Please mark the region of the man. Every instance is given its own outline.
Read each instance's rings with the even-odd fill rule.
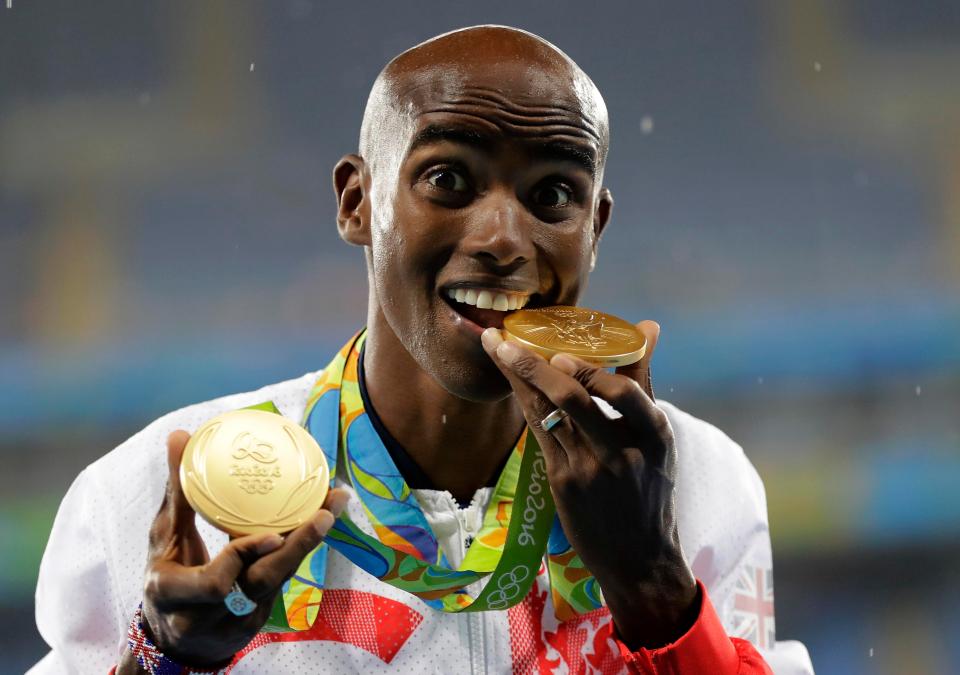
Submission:
[[[334,170],[340,236],[365,250],[369,284],[368,325],[318,374],[186,408],[159,420],[84,471],[64,499],[43,561],[37,595],[38,626],[53,649],[34,671],[140,673],[224,669],[231,672],[527,672],[766,673],[769,666],[749,641],[728,637],[724,629],[752,630],[753,640],[780,673],[813,672],[799,643],[774,643],[769,542],[762,485],[740,449],[720,431],[653,397],[648,368],[660,331],[652,320],[637,324],[649,342],[642,361],[610,373],[563,354],[545,359],[501,337],[499,329],[509,308],[576,304],[591,270],[614,203],[602,180],[609,139],[606,106],[592,81],[559,49],[530,33],[500,26],[478,26],[445,34],[410,49],[389,62],[373,86],[361,127],[360,153],[343,156]],[[313,520],[288,534],[228,538],[195,517],[179,486],[178,467],[189,433],[215,414],[267,401],[317,435],[337,472],[337,486]],[[468,569],[484,550],[520,557],[548,500],[536,496],[535,483],[551,493],[557,510],[544,563],[534,547],[534,565],[491,574],[492,591],[465,572],[466,586],[438,594],[415,585],[440,569]],[[282,591],[287,622],[300,632],[260,633]],[[510,541],[507,520],[529,517],[531,530]],[[249,603],[250,613],[237,616],[224,603],[233,596]],[[746,577],[758,595],[750,599],[736,588]],[[474,597],[491,611],[463,611]]]

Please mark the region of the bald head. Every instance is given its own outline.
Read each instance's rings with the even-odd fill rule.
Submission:
[[[367,102],[360,134],[360,152],[376,176],[395,171],[421,116],[437,113],[457,113],[472,115],[504,134],[533,139],[537,137],[566,138],[591,146],[598,184],[601,178],[609,144],[609,128],[606,108],[599,90],[575,62],[551,43],[526,31],[505,26],[483,25],[460,29],[434,37],[403,52],[389,62],[376,79]]]

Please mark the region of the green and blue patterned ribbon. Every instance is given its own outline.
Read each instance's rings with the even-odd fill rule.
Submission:
[[[322,544],[307,556],[275,605],[265,630],[283,631],[308,629],[315,619],[321,599],[329,548],[334,548],[353,563],[385,582],[415,595],[434,608],[448,612],[498,610],[513,606],[525,597],[536,576],[546,550],[555,610],[560,621],[595,609],[602,604],[598,586],[573,550],[556,517],[541,449],[530,429],[525,429],[500,476],[484,516],[483,525],[458,569],[451,569],[418,504],[364,411],[359,389],[357,362],[366,333],[362,330],[341,349],[321,375],[310,394],[303,422],[325,452],[333,484],[339,459],[376,536],[371,536],[343,513]],[[490,576],[475,599],[468,594],[464,587]]]

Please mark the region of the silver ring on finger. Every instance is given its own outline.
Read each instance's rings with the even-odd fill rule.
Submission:
[[[567,417],[567,413],[558,408],[547,415],[540,423],[542,428],[546,431],[550,431],[565,418]]]
[[[231,591],[226,597],[224,602],[228,610],[236,616],[246,616],[253,612],[257,607],[257,603],[250,599],[242,590],[237,582],[234,582]]]

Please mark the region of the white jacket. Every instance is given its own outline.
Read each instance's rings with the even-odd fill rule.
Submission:
[[[376,579],[331,550],[321,613],[309,635],[257,636],[234,666],[231,673],[408,673],[605,672],[623,666],[614,643],[597,631],[610,617],[595,614],[557,626],[544,571],[524,603],[505,611],[451,614],[434,611],[417,598]],[[299,422],[317,372],[296,379],[186,407],[157,420],[87,468],[77,477],[61,504],[42,562],[36,596],[36,619],[41,634],[52,651],[29,671],[33,674],[108,673],[126,645],[126,628],[141,598],[149,528],[161,502],[167,476],[166,437],[174,429],[193,431],[216,414],[271,399],[285,416]],[[703,581],[728,635],[749,638],[778,675],[799,675],[813,672],[806,650],[800,642],[775,642],[773,635],[771,554],[764,486],[740,447],[715,427],[659,399],[675,433],[679,457],[677,504],[681,544],[696,576]],[[452,566],[460,563],[467,539],[477,532],[491,489],[480,489],[468,509],[460,509],[449,493],[427,490],[414,491]],[[227,542],[227,536],[198,517],[198,529],[212,556]],[[367,523],[356,498],[348,506],[355,523]]]

